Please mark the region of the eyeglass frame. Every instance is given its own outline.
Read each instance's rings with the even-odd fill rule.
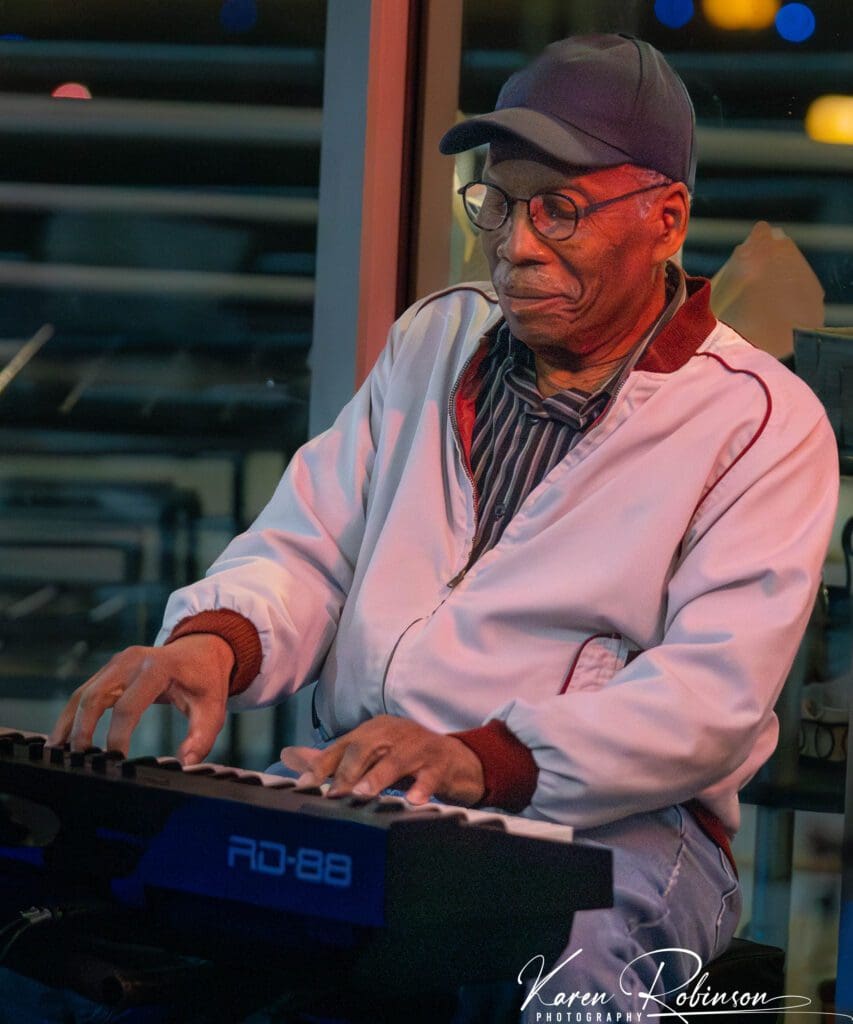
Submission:
[[[526,199],[512,196],[496,184],[476,179],[457,189],[457,193],[462,199],[463,207],[470,222],[480,231],[497,231],[506,224],[512,209],[519,202],[526,204],[528,219],[535,233],[547,241],[565,241],[574,236],[579,221],[595,212],[621,201],[670,184],[670,180],[647,186],[582,207],[569,195],[551,190],[541,190]],[[530,209],[530,203],[539,196],[556,196],[569,202],[575,209],[575,217],[574,224],[569,234],[559,237],[545,235],[536,225]],[[493,228],[479,226],[472,218],[465,201],[465,193],[472,185],[482,185],[496,190],[504,197],[505,209],[503,220]]]

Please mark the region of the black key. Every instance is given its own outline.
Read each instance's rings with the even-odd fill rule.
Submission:
[[[261,786],[262,784],[261,779],[256,775],[247,775],[245,776],[239,776],[235,781],[240,784],[254,786]]]
[[[28,756],[30,761],[41,761],[43,757],[43,753],[45,745],[45,740],[42,738],[28,744]]]
[[[121,773],[124,778],[136,778],[137,767],[149,767],[157,765],[157,759],[152,756],[142,756],[136,758],[124,760],[121,765]]]
[[[98,746],[91,746],[82,751],[71,751],[69,758],[69,763],[71,767],[81,767],[85,765],[87,758],[91,758],[92,755],[104,753]]]
[[[313,785],[307,785],[303,786],[295,786],[293,792],[301,795],[323,796],[323,791],[319,786]]]
[[[401,800],[389,797],[381,800],[375,808],[375,813],[399,813],[406,810],[406,804]]]
[[[275,781],[265,783],[265,788],[272,789],[293,789],[297,786],[294,779],[280,778]]]
[[[165,770],[179,772],[183,770],[183,766],[177,758],[165,757],[163,758],[155,759],[156,765],[158,767]]]
[[[60,765],[64,764],[65,754],[63,747],[50,747],[49,759],[51,764]]]

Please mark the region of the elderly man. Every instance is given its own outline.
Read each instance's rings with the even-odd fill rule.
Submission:
[[[448,154],[489,143],[483,178],[461,189],[466,212],[481,232],[493,285],[460,285],[418,303],[400,318],[369,378],[332,427],[297,452],[270,503],[250,529],[231,543],[203,580],[171,596],[159,646],[124,651],[74,694],[51,738],[85,748],[102,713],[113,707],[108,746],[125,749],[143,710],[155,699],[172,701],[190,720],[179,754],[187,764],[201,760],[213,744],[227,710],[275,702],[317,679],[313,718],[322,744],[283,751],[284,762],[308,779],[331,780],[329,795],[374,794],[409,777],[408,798],[492,807],[564,823],[615,849],[615,907],[577,915],[571,944],[551,982],[529,990],[526,1013],[533,1015],[573,991],[615,994],[608,1008],[643,1008],[638,992],[655,981],[650,951],[678,946],[708,960],[727,946],[740,902],[728,841],[739,825],[737,792],[769,755],[778,735],[773,708],[809,616],[834,515],[838,470],[833,435],[818,401],[793,375],[712,316],[707,281],[686,278],[673,261],[685,240],[695,165],[693,110],[681,81],[652,46],[625,36],[564,39],[506,83],[493,113],[458,124],[441,141]]]

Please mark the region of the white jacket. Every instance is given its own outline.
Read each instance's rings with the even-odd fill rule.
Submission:
[[[798,378],[710,315],[707,286],[693,281],[691,296],[660,334],[596,424],[528,497],[495,547],[484,554],[455,586],[448,585],[466,564],[475,532],[475,500],[461,443],[473,411],[472,358],[501,318],[490,286],[460,286],[415,305],[400,318],[370,376],[330,429],[298,450],[268,505],[248,531],[234,539],[201,581],[172,595],[160,641],[183,619],[206,609],[232,609],[252,621],[264,649],[261,672],[233,704],[238,708],[274,703],[318,677],[317,710],[326,730],[337,735],[382,712],[406,716],[440,732],[470,729],[498,717],[532,752],[540,773],[528,814],[583,828],[698,797],[732,835],[739,823],[737,793],[773,751],[779,731],[773,709],[810,614],[835,514],[839,472],[834,438],[820,402]]]

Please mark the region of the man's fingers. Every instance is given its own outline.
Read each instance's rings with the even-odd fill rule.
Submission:
[[[280,755],[281,761],[289,768],[295,771],[303,772],[312,769],[318,758],[320,751],[314,748],[299,746],[289,746],[282,748]]]
[[[188,728],[186,737],[180,745],[178,751],[178,757],[184,765],[198,764],[206,758],[213,746],[225,722],[225,703],[205,695],[203,698],[186,702],[186,706],[177,706],[188,718]]]
[[[334,773],[334,779],[329,792],[330,796],[344,795],[355,791],[356,785],[363,781],[379,766],[385,765],[380,771],[380,777],[384,778],[391,772],[397,771],[398,775],[389,781],[394,782],[401,772],[400,767],[392,753],[391,745],[383,739],[375,742],[356,741],[347,746]]]
[[[49,746],[60,746],[66,742],[70,733],[75,718],[80,697],[80,688],[71,695],[71,696],[59,716],[47,740]]]
[[[169,678],[161,671],[149,671],[139,672],[134,680],[130,681],[114,704],[107,736],[107,749],[121,751],[127,756],[132,734],[144,712],[156,698],[167,688]]]
[[[405,794],[407,800],[414,804],[426,804],[436,792],[440,784],[440,778],[436,773],[427,769],[425,769],[416,775],[416,779]]]
[[[73,750],[84,750],[91,745],[95,729],[104,713],[117,702],[129,684],[127,673],[117,666],[108,665],[105,669],[103,675],[84,685],[79,694],[76,709],[68,739]]]

